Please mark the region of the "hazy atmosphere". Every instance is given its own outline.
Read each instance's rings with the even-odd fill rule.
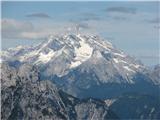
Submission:
[[[4,120],[160,120],[160,42],[159,37],[160,23],[160,18],[159,1],[151,2],[108,2],[110,1],[102,2],[60,2],[48,1],[32,2],[2,1],[1,35],[2,35],[0,56],[1,86],[1,119]]]
[[[51,34],[56,34],[63,33],[67,32],[68,28],[72,28],[78,23],[81,27],[81,33],[86,32],[88,33],[101,35],[101,37],[105,38],[117,47],[121,49],[127,53],[140,59],[147,65],[153,65],[158,64],[159,54],[158,48],[159,48],[158,32],[159,28],[159,19],[158,2],[2,2],[2,49],[18,46],[16,45],[31,45],[46,40],[46,37]]]

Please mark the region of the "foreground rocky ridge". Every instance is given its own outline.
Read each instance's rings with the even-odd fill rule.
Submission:
[[[31,65],[25,64],[17,68],[11,66],[4,62],[1,66],[1,84],[2,82],[1,89],[1,104],[2,106],[1,119],[5,120],[22,119],[40,119],[44,120],[49,119],[49,120],[54,119],[66,119],[73,120],[77,119],[79,120],[84,119],[88,120],[95,119],[101,120],[112,119],[152,119],[156,119],[160,118],[159,113],[160,106],[159,102],[159,98],[155,96],[136,94],[129,93],[128,95],[122,95],[113,99],[102,101],[102,100],[87,98],[89,99],[79,99],[67,94],[61,90],[57,88],[57,86],[50,81],[46,80],[42,81],[40,79],[40,73],[37,67]]]
[[[108,108],[104,102],[100,100],[88,99],[81,100],[65,93],[57,88],[54,84],[47,80],[43,81],[39,81],[39,73],[36,67],[29,65],[26,64],[22,66],[17,70],[13,67],[11,67],[7,64],[1,64],[1,70],[2,74],[1,79],[2,86],[1,91],[1,98],[2,98],[1,102],[2,106],[1,119],[5,120],[26,119],[42,119],[40,120],[49,119],[53,119],[51,120],[60,119],[68,119],[72,120],[79,119],[89,119],[87,120],[96,119],[100,120],[109,119],[113,119],[118,118],[112,111],[108,109]]]

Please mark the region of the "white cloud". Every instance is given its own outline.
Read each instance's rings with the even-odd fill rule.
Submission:
[[[33,29],[33,25],[29,22],[23,21],[19,21],[12,19],[2,19],[2,30],[5,31],[29,31]]]
[[[34,20],[30,21],[32,22],[27,21],[23,21],[12,19],[2,19],[1,24],[2,22],[2,38],[7,39],[39,39],[44,38],[51,34],[60,34],[66,32],[67,28],[73,26],[73,24],[69,22],[65,22],[57,21],[56,22],[52,20],[39,20],[38,22]]]
[[[19,21],[12,19],[2,19],[1,23],[2,25],[2,38],[19,38],[22,32],[26,32],[31,31],[34,29],[32,24],[30,22],[24,21]]]
[[[82,22],[77,23],[65,20],[66,21],[62,20],[44,19],[36,20],[35,19],[28,21],[23,21],[11,19],[2,19],[2,38],[9,38],[14,39],[12,38],[25,39],[39,39],[44,38],[51,34],[59,34],[67,32],[69,27],[72,27],[76,24],[84,25],[81,27],[83,27],[80,31],[80,32],[84,33],[91,33],[95,34],[104,33],[109,36],[107,37],[113,37],[116,39],[125,38],[127,42],[128,40],[126,39],[134,37],[136,40],[140,39],[151,38],[152,40],[156,33],[157,34],[155,29],[153,25],[146,22],[144,22],[144,19],[152,18],[153,16],[152,14],[148,13],[144,13],[140,12],[142,13],[132,14],[134,15],[128,14],[118,14],[116,13],[108,14],[112,17],[120,17],[129,18],[129,20],[127,21],[117,19],[117,20],[110,19],[106,20],[105,18],[100,20],[89,20],[84,22],[82,21],[83,24],[79,24]],[[120,38],[115,38],[118,36]]]

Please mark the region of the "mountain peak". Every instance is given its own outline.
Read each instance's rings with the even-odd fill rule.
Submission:
[[[110,47],[112,47],[112,44],[109,42],[100,38],[99,36],[95,35],[84,34],[80,34],[68,33],[69,34],[61,35],[55,35],[57,36],[50,35],[48,39],[47,43],[51,43],[55,41],[57,41],[62,44],[62,43],[64,44],[68,44],[73,45],[73,44],[81,41],[85,41],[86,43],[90,44],[91,47],[92,44],[96,44],[102,47],[105,47],[106,45]]]
[[[140,64],[133,58],[127,55],[121,51],[113,47],[111,43],[105,40],[104,40],[98,36],[82,34],[65,34],[67,35],[49,36],[49,37],[47,41],[45,41],[38,45],[33,47],[28,47],[24,49],[13,49],[9,51],[4,54],[2,54],[2,59],[5,58],[5,60],[15,59],[18,60],[23,63],[30,63],[35,64],[39,66],[45,66],[46,70],[45,71],[47,75],[52,75],[63,76],[69,73],[71,70],[79,68],[82,66],[87,69],[93,69],[94,66],[95,68],[95,72],[98,73],[100,72],[99,76],[102,80],[103,81],[107,82],[106,76],[109,79],[115,74],[119,74],[123,78],[127,80],[128,80],[128,77],[133,75],[134,74],[138,71],[139,71],[144,67]],[[107,74],[112,75],[108,77]],[[133,81],[129,80],[131,81],[127,81],[132,83]],[[100,76],[104,76],[103,78]],[[85,67],[87,66],[88,68]]]

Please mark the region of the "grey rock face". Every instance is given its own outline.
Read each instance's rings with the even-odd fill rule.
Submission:
[[[152,71],[151,70],[149,74],[150,76],[150,77],[156,85],[159,85],[160,83],[160,65],[156,65]]]
[[[1,79],[2,84],[1,95],[1,105],[2,103],[1,119],[6,120],[20,120],[18,119],[26,120],[30,119],[35,120],[39,119],[42,120],[52,120],[67,119],[71,120],[80,119],[84,119],[89,120],[94,119],[102,120],[112,118],[117,118],[117,116],[111,111],[108,108],[103,101],[93,100],[95,99],[90,99],[80,100],[65,93],[57,88],[54,84],[47,80],[43,81],[39,81],[39,73],[36,67],[27,64],[23,65],[17,70],[15,68],[11,67],[7,64],[2,64],[1,67],[1,71],[3,71]]]

